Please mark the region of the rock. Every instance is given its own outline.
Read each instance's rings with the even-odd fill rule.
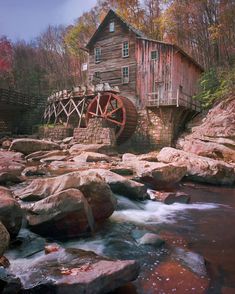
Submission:
[[[158,161],[157,158],[158,152],[154,151],[152,152],[151,152],[144,154],[139,155],[135,155],[131,153],[127,153],[123,154],[122,159],[123,162],[131,161],[136,160],[141,160],[153,162],[157,162]]]
[[[44,249],[45,253],[45,254],[49,254],[55,252],[57,252],[61,249],[60,245],[56,244],[58,243],[55,243],[51,244],[47,244]]]
[[[76,293],[99,294],[107,293],[137,278],[139,271],[139,266],[135,260],[114,260],[99,256],[92,252],[79,249],[69,249],[60,250],[41,257],[33,261],[28,262],[27,267],[22,266],[19,270],[19,278],[22,280],[23,288],[32,293],[44,293]]]
[[[21,173],[25,166],[23,159],[23,154],[9,151],[0,151],[0,184],[8,182],[8,181],[13,182],[19,182],[21,181],[19,177]]]
[[[231,162],[229,161],[235,162],[235,100],[234,96],[222,101],[213,107],[199,125],[193,127],[190,134],[185,134],[179,139],[177,143],[177,147],[184,150],[184,151],[193,153],[198,155],[226,161]]]
[[[22,172],[22,176],[28,176],[26,177],[33,176],[42,176],[46,175],[46,171],[45,171],[41,168],[38,166],[28,166],[30,167],[26,167]]]
[[[131,154],[124,154],[123,160],[124,160],[123,164],[128,168],[132,168],[136,174],[136,175],[141,181],[153,183],[151,184],[155,185],[162,186],[175,184],[181,180],[185,176],[187,169],[183,166],[177,166],[173,164],[167,164],[159,162],[151,162],[143,160],[138,160],[138,157]]]
[[[63,139],[63,143],[65,144],[69,144],[73,139],[73,137],[67,137]]]
[[[8,139],[2,142],[2,146],[0,146],[4,149],[9,149],[11,145],[12,141]]]
[[[139,243],[137,244],[144,245],[153,245],[157,247],[158,247],[162,246],[165,242],[159,235],[151,233],[147,233],[137,241]]]
[[[107,170],[103,169],[93,169],[85,171],[84,172],[83,174],[91,175],[95,173],[99,174],[99,175],[105,179],[106,183],[108,183],[110,187],[113,192],[118,194],[123,195],[129,198],[134,199],[144,200],[148,197],[147,192],[147,188],[143,184],[124,178],[124,177]]]
[[[26,155],[38,151],[48,151],[56,149],[60,149],[60,146],[57,144],[50,141],[41,140],[27,138],[23,138],[23,139],[14,139],[10,147],[10,150],[12,150],[20,152]]]
[[[38,151],[31,153],[25,157],[26,160],[31,161],[40,161],[41,159],[48,158],[56,156],[67,156],[69,154],[68,151],[60,150],[55,150],[51,151]]]
[[[117,167],[112,167],[110,170],[110,171],[120,175],[125,176],[133,175],[133,173],[134,173],[132,168],[130,168],[123,166],[124,167],[120,166],[115,166]]]
[[[91,169],[86,171],[74,172],[52,178],[40,179],[33,180],[26,188],[19,189],[15,191],[15,195],[19,197],[25,201],[29,201],[40,200],[48,196],[70,188],[75,188],[80,189],[90,178],[95,177],[100,181],[104,180],[110,187],[113,192],[116,193],[122,194],[128,197],[136,199],[145,199],[147,196],[147,190],[144,185],[127,179],[121,176],[104,169]]]
[[[19,204],[17,202],[13,197],[13,196],[10,190],[6,188],[0,186],[0,220],[4,226],[5,226],[9,233],[12,238],[16,237],[21,227],[22,221],[22,211]]]
[[[111,145],[99,144],[87,144],[89,145],[83,144],[75,144],[69,149],[69,153],[73,155],[78,155],[82,153],[83,152],[93,152],[105,154],[110,155],[116,155],[117,153]]]
[[[140,161],[134,162],[137,177],[138,177],[143,181],[151,182],[155,185],[159,186],[172,185],[182,180],[182,179],[186,174],[187,170],[185,166],[179,166],[172,164],[166,164],[158,162],[154,163],[155,162]]]
[[[27,210],[26,218],[30,227],[32,231],[42,235],[53,237],[65,238],[76,237],[88,231],[93,230],[94,226],[94,221],[92,211],[90,206],[87,201],[82,192],[76,189],[69,189],[64,191],[59,192],[33,204],[23,207]],[[105,206],[106,202],[104,200],[103,205]],[[101,213],[103,207],[97,207],[101,209]]]
[[[177,193],[171,192],[162,192],[148,189],[148,193],[150,196],[151,200],[153,200],[165,203],[166,204],[180,203],[184,203],[185,204],[190,202],[190,196],[182,192],[175,192]]]
[[[10,266],[10,262],[9,261],[5,256],[1,256],[0,259],[0,267],[2,267],[6,268]]]
[[[224,162],[200,156],[187,152],[179,150],[169,147],[164,147],[160,152],[158,156],[158,160],[167,163],[173,163],[178,166],[187,166],[187,177],[193,180],[212,184],[225,185],[231,185],[235,183],[235,176],[234,167]]]
[[[0,257],[2,256],[8,247],[9,246],[10,236],[7,230],[4,225],[0,222]]]
[[[124,155],[123,153],[122,160],[124,163],[126,162],[138,160],[138,156],[134,154],[130,153],[125,153]]]
[[[20,294],[22,289],[22,285],[19,278],[17,278],[14,274],[10,274],[6,269],[0,267],[0,293],[5,294]]]
[[[68,156],[63,156],[55,155],[53,156],[47,157],[40,159],[40,162],[44,163],[44,162],[46,163],[56,161],[62,161],[66,159],[67,157]]]
[[[100,161],[111,162],[111,158],[108,156],[107,155],[94,152],[83,152],[79,155],[74,157],[73,160],[73,161],[78,162],[98,162]]]

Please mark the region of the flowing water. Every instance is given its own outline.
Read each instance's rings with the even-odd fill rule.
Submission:
[[[191,203],[167,205],[149,200],[144,202],[135,202],[118,195],[118,208],[107,222],[101,225],[92,236],[81,239],[75,239],[60,243],[63,247],[72,247],[95,251],[96,253],[118,259],[137,259],[141,266],[141,272],[137,280],[115,291],[115,293],[142,293],[147,294],[162,293],[235,293],[235,189],[195,184],[184,182],[175,190],[185,192],[191,196]],[[45,240],[31,235],[30,242],[23,244],[20,249],[10,249],[7,255],[11,261],[14,271],[19,271],[21,266],[41,255]],[[138,241],[144,234],[149,232],[158,234],[167,241],[162,247],[157,248],[152,245],[140,245]],[[23,229],[21,233],[27,238],[28,231]],[[34,251],[38,254],[33,255]]]

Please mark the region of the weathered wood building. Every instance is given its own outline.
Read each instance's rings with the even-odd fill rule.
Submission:
[[[192,58],[176,45],[158,41],[147,38],[143,33],[136,29],[112,10],[110,10],[86,46],[89,52],[89,61],[88,66],[89,76],[89,80],[94,83],[108,83],[113,86],[118,86],[122,95],[130,99],[134,104],[138,110],[139,118],[139,122],[136,133],[133,139],[137,143],[155,145],[171,145],[185,120],[200,110],[199,104],[192,98],[197,92],[197,82],[203,70],[201,66]]]

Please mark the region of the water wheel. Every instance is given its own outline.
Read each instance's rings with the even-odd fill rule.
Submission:
[[[130,100],[125,97],[108,92],[104,92],[106,93],[99,94],[92,100],[88,106],[86,116],[87,123],[91,117],[100,117],[104,119],[108,126],[114,129],[116,135],[117,143],[120,144],[126,141],[134,132],[136,128],[137,122],[137,113],[136,109],[134,105]]]

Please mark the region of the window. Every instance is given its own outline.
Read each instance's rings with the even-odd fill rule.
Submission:
[[[129,83],[129,68],[127,65],[126,67],[122,67],[122,83],[125,84]]]
[[[124,43],[123,41],[122,54],[123,57],[128,57],[129,55],[129,43],[130,42],[126,41]]]
[[[156,51],[151,51],[151,60],[157,60],[158,58],[158,52]]]
[[[114,32],[115,30],[115,24],[113,20],[111,23],[110,21],[109,28],[109,32]]]
[[[101,48],[95,48],[95,62],[97,63],[101,61]]]
[[[102,78],[100,76],[100,72],[94,72],[94,77],[98,79]]]

